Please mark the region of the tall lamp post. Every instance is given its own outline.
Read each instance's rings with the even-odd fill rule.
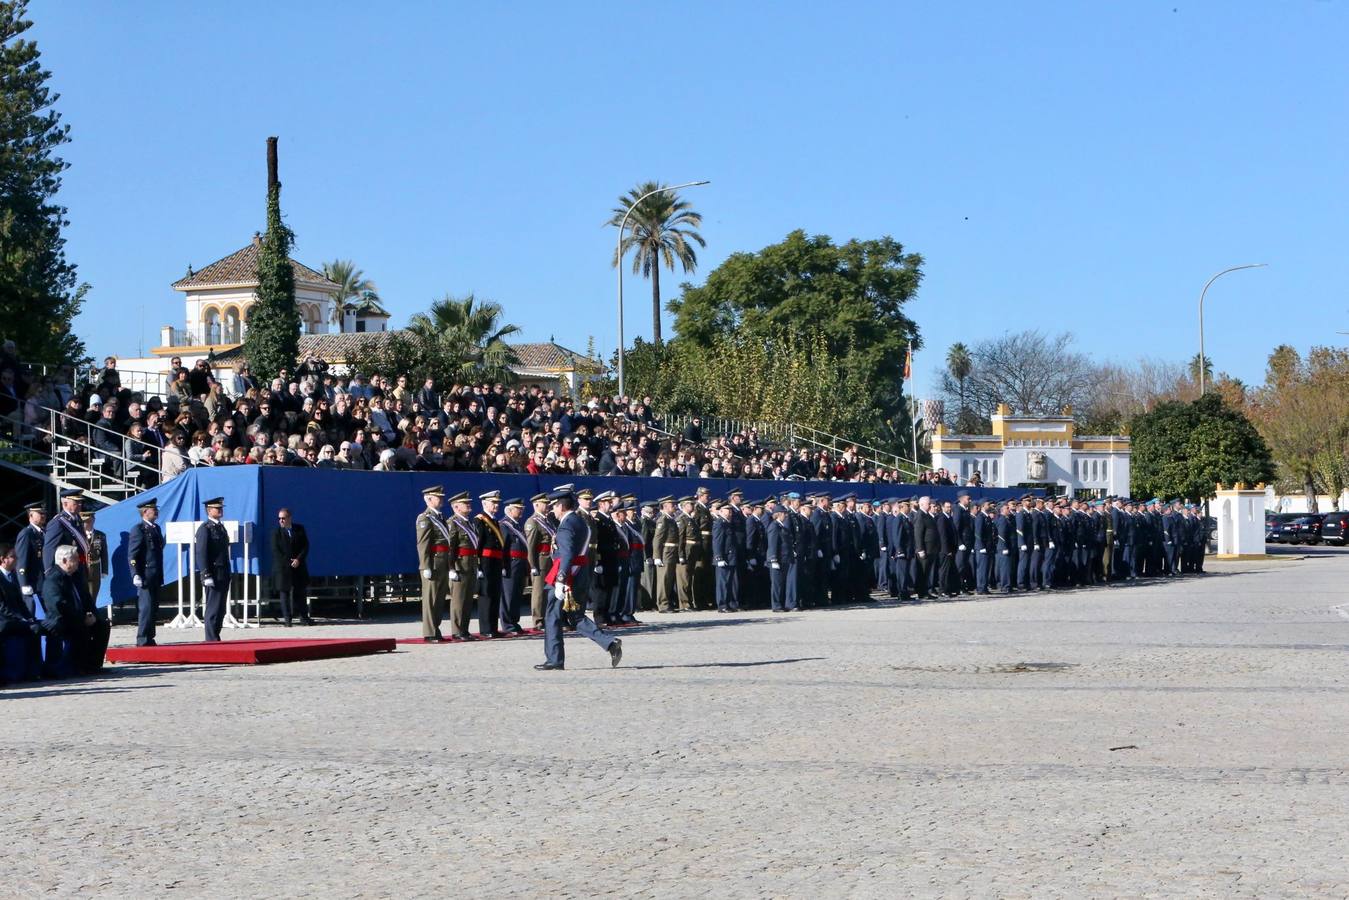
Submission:
[[[625,396],[624,349],[625,340],[624,333],[623,278],[623,238],[628,218],[641,202],[653,195],[690,187],[710,184],[709,180],[701,180],[657,189],[642,195],[630,205],[620,224],[616,254],[618,273],[618,393],[620,397]]]
[[[1202,397],[1205,392],[1205,348],[1204,341],[1203,308],[1205,296],[1208,289],[1218,278],[1226,274],[1240,270],[1257,268],[1267,266],[1267,263],[1239,265],[1222,270],[1210,278],[1203,288],[1199,301],[1199,325],[1200,353],[1198,363],[1200,392]]]

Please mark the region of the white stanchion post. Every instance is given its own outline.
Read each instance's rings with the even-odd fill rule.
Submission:
[[[199,522],[170,522],[165,525],[165,542],[174,546],[179,568],[179,577],[177,595],[177,615],[164,627],[180,630],[204,625],[202,621],[196,614],[195,609],[196,577],[195,568],[195,533]],[[185,581],[187,585],[188,601],[185,614],[183,600]],[[182,567],[184,546],[186,546],[188,562],[186,570]]]
[[[250,553],[250,545],[252,534],[252,523],[232,520],[222,522],[226,528],[232,543],[241,543],[243,554],[242,595],[241,601],[243,616],[242,620],[234,616],[231,609],[232,579],[231,588],[226,598],[225,607],[226,612],[223,624],[224,628],[255,628],[259,627],[257,622],[250,623],[248,619],[249,570],[251,558]]]

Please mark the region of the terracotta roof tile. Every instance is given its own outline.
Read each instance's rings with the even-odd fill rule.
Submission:
[[[226,284],[256,285],[258,260],[261,243],[256,237],[253,242],[241,249],[173,283],[172,287],[177,290]],[[291,259],[291,264],[296,281],[317,285],[323,288],[338,288],[336,284],[325,277],[322,273]]]
[[[594,374],[602,373],[605,369],[601,363],[551,342],[510,344],[520,362],[511,368],[520,373],[534,373],[572,370],[573,361],[577,371]],[[299,340],[299,354],[301,358],[314,355],[331,362],[343,362],[356,350],[370,343],[387,341],[395,332],[355,332],[328,334],[302,335]],[[242,346],[215,355],[217,363],[227,363],[242,358]]]

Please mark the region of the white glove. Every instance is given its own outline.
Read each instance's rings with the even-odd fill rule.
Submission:
[[[141,588],[143,585],[143,579],[138,575],[133,575],[133,585],[138,588]]]
[[[558,579],[554,586],[554,595],[560,600],[565,599],[566,590],[564,582]]]
[[[540,571],[537,569],[531,569],[530,571],[531,577],[537,577],[540,575]]]
[[[213,577],[204,577],[203,582],[204,586],[208,588],[213,588],[215,583]]]
[[[756,567],[757,561],[753,559],[750,559],[747,564],[748,568],[752,570]]]
[[[987,553],[987,549],[980,549],[978,552],[981,554],[985,554]]]
[[[1009,555],[1009,550],[1005,549],[1001,551],[1002,556],[1003,555]]]
[[[823,558],[823,554],[822,550],[817,550],[817,558]]]
[[[889,549],[885,546],[881,546],[880,549],[881,552],[884,553]]]
[[[21,587],[21,592],[23,596],[30,596],[34,594],[34,589],[30,586],[25,585]]]
[[[861,553],[858,558],[861,560],[865,561],[867,559],[867,555],[865,553]]]
[[[717,560],[715,564],[718,567],[725,567],[727,563],[723,560]]]
[[[421,574],[422,578],[426,580],[431,580],[433,576],[433,571],[430,569],[422,569]]]
[[[967,549],[965,544],[961,543],[958,547],[959,551],[964,551]]]
[[[480,579],[484,577],[482,568],[480,568],[476,570],[476,577]]]
[[[602,565],[597,564],[594,568],[594,574],[602,574],[604,570]]]
[[[770,564],[772,569],[776,570],[780,570],[781,566],[779,562],[774,561]]]
[[[1055,547],[1055,543],[1051,541],[1047,544],[1049,549],[1054,549]]]
[[[449,580],[453,582],[459,582],[461,579],[461,577],[457,570],[452,570],[448,574]]]
[[[1020,551],[1024,552],[1028,549],[1026,545],[1020,545]]]
[[[664,564],[663,559],[659,558],[655,558],[652,563],[657,566],[663,566]]]
[[[917,554],[919,559],[926,559],[926,553],[924,550],[920,550]]]
[[[832,561],[836,565],[840,562],[840,558],[839,555],[835,554]]]

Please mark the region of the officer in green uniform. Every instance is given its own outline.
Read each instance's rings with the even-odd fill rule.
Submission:
[[[433,643],[442,641],[441,624],[445,613],[448,584],[450,534],[440,510],[444,500],[443,487],[437,484],[422,491],[426,509],[416,517],[415,530],[422,590],[423,640]]]
[[[469,631],[470,605],[476,596],[479,555],[479,541],[476,528],[468,517],[473,505],[469,493],[465,491],[450,497],[450,503],[453,514],[448,523],[449,584],[451,629],[450,642],[472,641]]]

